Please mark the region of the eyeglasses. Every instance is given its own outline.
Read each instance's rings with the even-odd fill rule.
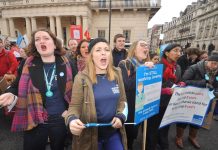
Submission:
[[[148,48],[148,44],[144,43],[139,43],[140,46],[144,48]]]
[[[181,50],[175,49],[171,50],[176,53],[180,53],[181,55]]]

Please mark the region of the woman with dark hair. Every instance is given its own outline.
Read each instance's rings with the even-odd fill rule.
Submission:
[[[182,73],[183,76],[184,73],[189,67],[190,66],[197,63],[200,60],[198,59],[200,51],[199,48],[191,47],[190,47],[185,50],[185,54],[180,57],[177,62],[178,65],[180,65]]]
[[[179,82],[181,78],[181,71],[180,66],[176,64],[177,61],[181,55],[181,46],[177,44],[170,44],[164,49],[162,58],[160,63],[163,64],[163,72],[162,85],[160,101],[160,106],[159,113],[156,115],[148,119],[147,129],[147,133],[146,150],[156,150],[158,144],[161,150],[169,150],[168,135],[169,127],[171,126],[166,126],[160,129],[159,130],[159,126],[171,97],[173,92],[173,90],[172,86],[175,84],[181,85],[184,83],[180,82]]]
[[[159,55],[156,53],[149,53],[151,61],[155,64],[159,63],[160,59],[159,61]]]
[[[86,39],[82,39],[84,40],[80,41],[77,47],[76,53],[77,55],[76,60],[77,58],[76,63],[77,61],[77,67],[78,71],[82,71],[85,67],[86,61],[89,55],[88,47],[89,43]]]
[[[45,150],[48,136],[50,140],[50,145],[52,150],[64,150],[64,144],[67,132],[67,129],[65,125],[63,116],[65,115],[68,108],[68,104],[71,100],[72,82],[72,70],[69,62],[65,56],[64,58],[65,51],[62,47],[60,42],[52,32],[46,29],[38,29],[37,31],[33,32],[29,46],[29,55],[22,67],[19,68],[19,74],[15,81],[5,94],[0,95],[0,106],[11,106],[16,104],[16,108],[11,130],[14,131],[24,131],[24,150]]]

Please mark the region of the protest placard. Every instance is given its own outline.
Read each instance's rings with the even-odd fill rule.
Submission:
[[[162,79],[162,74],[163,66],[162,64],[158,64],[153,68],[149,68],[144,66],[137,68],[136,77],[136,94],[135,113],[135,118],[134,122],[137,124],[154,115],[158,113],[159,111],[160,95],[161,91]]]
[[[185,87],[176,87],[174,88],[174,92],[171,98],[167,108],[165,112],[164,116],[160,125],[160,128],[164,126],[168,125],[172,123],[179,122],[193,124],[199,126],[201,126],[203,122],[206,113],[211,99],[209,95],[209,90],[206,88],[201,88],[189,86]]]

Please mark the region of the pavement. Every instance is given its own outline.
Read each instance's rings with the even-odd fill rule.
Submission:
[[[22,137],[22,133],[14,133],[10,132],[10,127],[11,121],[10,117],[5,117],[2,113],[0,108],[0,150],[22,150],[23,142]],[[218,121],[213,121],[210,130],[202,129],[199,130],[198,138],[199,142],[201,145],[201,150],[218,150]],[[170,129],[169,138],[170,146],[170,150],[181,150],[176,147],[175,143],[175,125],[171,125]],[[188,141],[188,127],[185,131],[184,140],[184,149],[182,150],[196,150]],[[142,134],[140,131],[137,139],[134,143],[134,150],[142,150],[141,146]],[[66,150],[70,150],[71,149],[70,145]],[[46,149],[46,150],[50,150],[49,145]]]

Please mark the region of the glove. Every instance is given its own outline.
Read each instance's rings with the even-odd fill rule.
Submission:
[[[171,88],[162,88],[161,93],[161,94],[172,95],[173,91]]]
[[[206,88],[208,88],[210,92],[211,91],[214,89],[213,85],[209,84],[211,83],[206,83]]]
[[[176,84],[181,87],[187,86],[186,85],[186,83],[184,82],[180,82]]]

